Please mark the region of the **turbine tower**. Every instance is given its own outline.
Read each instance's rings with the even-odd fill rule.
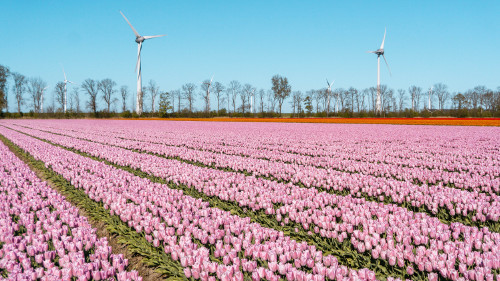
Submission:
[[[429,91],[428,100],[428,110],[430,111],[432,109],[431,106],[431,99],[433,88],[433,86],[431,86]]]
[[[377,55],[377,93],[376,108],[376,112],[379,113],[381,112],[381,99],[380,78],[380,56],[382,56],[388,68],[390,75],[392,76],[389,65],[388,64],[384,54],[384,45],[386,33],[385,29],[383,40],[381,45],[379,49],[375,51],[368,51],[368,53],[373,53]]]
[[[63,109],[64,107],[64,113],[66,113],[67,109],[67,83],[77,84],[73,82],[69,80],[68,81],[64,70],[64,68],[61,64],[64,76],[64,104]]]
[[[251,105],[251,109],[250,110],[253,115],[254,111],[254,107],[255,99],[255,94],[256,88],[254,88],[251,94],[251,98],[250,101]]]
[[[121,14],[130,26],[136,37],[135,41],[138,45],[138,56],[136,65],[137,79],[137,91],[136,108],[136,112],[139,116],[140,115],[142,114],[142,87],[141,64],[140,53],[141,55],[142,44],[145,40],[153,38],[165,36],[165,35],[143,36],[140,35],[131,24],[122,12],[120,11]]]
[[[327,112],[329,112],[330,102],[331,92],[331,88],[333,85],[335,81],[334,79],[332,83],[329,83],[328,79],[326,79],[327,85],[328,85],[327,92],[328,97],[327,104],[328,107]],[[338,104],[336,101],[336,112],[338,109]]]

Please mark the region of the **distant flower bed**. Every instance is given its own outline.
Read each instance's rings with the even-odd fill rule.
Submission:
[[[185,121],[202,121],[225,122],[267,122],[290,123],[330,123],[363,124],[387,124],[410,125],[438,125],[461,126],[500,126],[500,118],[173,118],[169,119],[155,118],[149,118],[145,119],[128,119],[131,120],[162,120]]]

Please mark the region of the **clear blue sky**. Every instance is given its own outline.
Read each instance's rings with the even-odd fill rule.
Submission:
[[[480,85],[495,89],[500,85],[500,1],[66,1],[4,1],[0,5],[0,33],[3,41],[0,47],[0,63],[29,77],[39,76],[49,84],[51,94],[55,84],[63,79],[60,63],[64,66],[69,79],[79,83],[88,78],[98,79],[111,78],[119,85],[127,85],[133,94],[136,88],[135,67],[137,47],[133,33],[118,11],[122,10],[141,35],[167,34],[167,36],[146,41],[142,48],[143,84],[154,78],[163,91],[177,89],[189,81],[198,85],[213,74],[215,80],[225,84],[235,79],[259,88],[270,89],[273,74],[280,74],[289,78],[293,90],[304,91],[326,87],[325,78],[336,79],[335,87],[355,87],[360,89],[376,85],[376,56],[365,52],[379,48],[385,27],[387,31],[385,50],[392,73],[391,78],[385,65],[381,65],[381,81],[393,89],[404,88],[414,84],[426,89],[436,82],[442,82],[448,85],[451,91],[461,91]],[[9,101],[10,111],[15,111],[12,94]]]

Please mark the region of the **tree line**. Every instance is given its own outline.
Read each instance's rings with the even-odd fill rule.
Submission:
[[[143,96],[138,100],[147,107],[142,116],[153,117],[213,117],[218,116],[241,117],[276,117],[283,116],[283,107],[287,102],[292,110],[285,116],[294,117],[369,117],[378,116],[391,117],[444,116],[467,117],[500,117],[500,86],[495,90],[480,86],[461,92],[450,92],[445,84],[437,83],[427,90],[413,85],[405,89],[394,90],[382,84],[380,89],[382,112],[376,115],[377,88],[356,89],[355,87],[330,89],[326,88],[314,89],[305,92],[292,90],[291,84],[286,77],[276,75],[271,78],[271,87],[267,89],[258,89],[249,83],[244,83],[234,80],[225,85],[217,81],[205,80],[199,85],[192,83],[185,83],[181,88],[169,91],[161,91],[159,85],[152,79],[143,88]],[[8,67],[0,65],[0,106],[2,117],[21,117],[26,114],[40,118],[67,117],[140,117],[126,108],[130,97],[135,99],[136,93],[131,94],[127,86],[117,86],[116,82],[109,78],[98,80],[88,78],[79,85],[73,85],[67,94],[68,111],[63,113],[65,88],[64,82],[58,82],[53,88],[53,97],[51,103],[47,98],[47,83],[39,77],[26,77],[19,73],[10,71]],[[11,114],[8,107],[8,96],[14,96],[16,108]],[[199,110],[194,107],[200,97],[203,107]],[[30,108],[28,112],[21,112],[23,104]]]

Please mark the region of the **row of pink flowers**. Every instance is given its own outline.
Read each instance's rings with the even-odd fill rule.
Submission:
[[[300,165],[286,167],[293,170],[286,176],[293,175],[298,166],[301,170],[303,165],[334,169],[408,181],[416,180],[433,184],[440,182],[444,185],[452,184],[459,188],[500,194],[500,159],[493,154],[495,150],[495,128],[483,128],[478,143],[477,136],[473,134],[476,128],[468,128],[472,135],[451,142],[441,134],[423,149],[419,142],[424,136],[428,142],[429,135],[420,136],[414,141],[407,138],[401,140],[401,134],[393,135],[390,142],[380,143],[380,135],[371,140],[345,139],[341,142],[336,141],[332,144],[320,143],[316,140],[311,144],[301,142],[300,146],[294,146],[294,141],[289,140],[297,135],[288,135],[286,144],[280,143],[281,138],[266,138],[266,143],[249,141],[245,143],[226,136],[233,125],[219,126],[216,135],[207,130],[201,132],[195,136],[190,132],[199,133],[199,126],[191,126],[186,134],[184,125],[181,132],[176,126],[167,126],[168,134],[159,132],[156,123],[154,127],[147,123],[137,129],[129,125],[114,126],[116,122],[105,122],[106,130],[80,122],[72,122],[66,126],[51,127],[50,121],[36,121],[27,125],[38,127],[40,126],[55,132],[73,135],[83,132],[88,137],[91,131],[93,140],[122,145],[137,149],[148,149],[153,147],[152,151],[161,153],[154,144],[169,145],[169,156],[187,156],[194,159],[200,159],[219,166],[229,163],[237,170],[256,167],[250,171],[267,171],[265,162],[254,161],[263,159]],[[469,141],[480,144],[480,149],[476,146],[470,147]],[[416,127],[422,131],[427,131],[429,127]],[[255,159],[249,165],[244,158]],[[144,142],[148,145],[134,143],[127,140]],[[360,128],[371,127],[378,125],[364,125]],[[435,146],[437,150],[429,149],[429,145]],[[451,128],[451,132],[464,128]],[[181,135],[173,133],[169,130],[178,131]],[[463,149],[457,154],[457,146]],[[362,125],[349,125],[355,128]],[[253,134],[245,135],[249,139]],[[272,144],[275,140],[279,144]],[[262,126],[274,126],[268,124]],[[73,130],[67,130],[70,126]],[[434,130],[444,130],[439,128]]]
[[[216,208],[210,208],[208,203],[195,199],[165,185],[153,183],[146,179],[135,176],[129,173],[51,145],[19,133],[0,127],[0,133],[40,160],[67,179],[75,186],[84,190],[93,200],[104,203],[105,208],[109,209],[111,214],[115,214],[139,233],[145,233],[145,237],[155,246],[163,246],[165,251],[175,260],[179,260],[184,267],[186,276],[204,280],[212,280],[216,277],[222,280],[243,280],[243,272],[249,272],[254,280],[277,280],[281,277],[290,280],[341,280],[347,277],[369,280],[375,280],[375,274],[367,269],[353,270],[339,264],[334,256],[324,254],[313,246],[295,241],[275,230],[262,227],[258,224],[250,222],[250,218],[242,218]],[[257,259],[270,262],[267,268],[258,266]],[[210,255],[223,258],[221,263],[210,261]],[[197,241],[206,246],[215,247],[215,251],[211,253],[208,247],[198,246]],[[303,272],[302,267],[309,268],[312,273]]]
[[[3,245],[0,250],[0,268],[6,269],[9,280],[70,280],[73,276],[81,280],[104,280],[110,278],[116,278],[120,280],[142,280],[136,271],[125,271],[128,261],[121,255],[112,254],[111,248],[105,238],[97,238],[96,230],[92,228],[85,217],[79,216],[78,209],[72,206],[59,194],[48,186],[45,182],[38,179],[33,171],[10,151],[4,144],[0,142],[0,197],[0,241]],[[90,262],[86,262],[86,258],[90,258]]]
[[[347,190],[353,196],[359,197],[366,196],[374,197],[381,201],[386,197],[399,204],[410,204],[417,207],[424,206],[436,215],[440,208],[445,208],[451,215],[460,214],[466,216],[471,212],[473,221],[500,221],[500,198],[492,189],[497,190],[500,185],[500,177],[494,178],[491,174],[475,177],[470,177],[475,186],[480,186],[479,191],[487,191],[491,193],[478,192],[471,187],[472,191],[462,190],[445,186],[440,182],[435,185],[424,184],[420,185],[413,183],[413,176],[408,178],[403,175],[407,168],[385,165],[377,165],[364,162],[350,161],[344,169],[351,172],[341,172],[330,168],[326,169],[308,165],[288,164],[281,162],[275,162],[259,159],[188,149],[184,147],[170,147],[147,141],[127,140],[108,134],[101,136],[93,131],[83,133],[71,131],[61,132],[61,130],[51,129],[56,132],[78,138],[86,139],[110,145],[156,153],[171,157],[179,157],[186,160],[200,162],[206,165],[213,165],[220,168],[228,167],[237,171],[247,171],[260,176],[271,176],[277,179],[303,184],[308,187],[320,187],[330,190],[342,191]],[[419,169],[418,174],[421,181],[436,182],[435,173],[427,169]],[[377,172],[367,173],[362,167],[367,165],[379,167]],[[456,175],[468,175],[468,173],[461,174],[438,171],[440,173],[446,173]],[[29,131],[37,135],[43,132]],[[458,178],[457,183],[464,181]]]
[[[468,227],[457,223],[449,225],[441,223],[438,219],[422,214],[415,214],[403,208],[371,202],[357,198],[337,196],[332,194],[320,193],[313,189],[300,188],[290,184],[286,185],[252,177],[189,165],[175,161],[122,149],[51,134],[43,135],[54,142],[78,149],[121,165],[128,165],[174,182],[188,185],[210,196],[217,196],[224,200],[236,201],[240,206],[247,206],[254,210],[263,209],[269,214],[275,215],[277,220],[287,225],[291,220],[319,235],[341,241],[349,237],[352,245],[361,253],[368,251],[374,259],[385,259],[392,265],[406,268],[409,273],[416,269],[423,271],[438,271],[442,276],[454,279],[472,274],[478,274],[482,276],[493,276],[492,270],[498,268],[500,259],[499,253],[500,237],[498,233],[492,233],[485,228]],[[281,203],[280,209],[273,206],[277,203]],[[361,226],[364,231],[358,231]],[[459,266],[454,266],[458,260]]]

